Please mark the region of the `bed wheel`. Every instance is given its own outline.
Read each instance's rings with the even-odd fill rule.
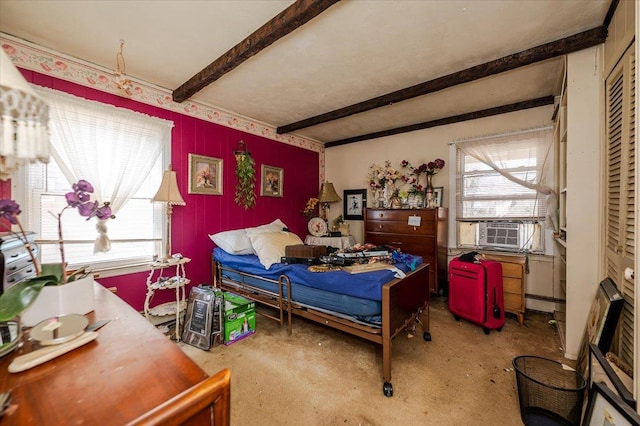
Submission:
[[[454,316],[453,314],[455,320],[458,321],[462,320],[461,319],[460,316],[454,314]]]
[[[485,335],[489,335],[490,333],[490,329],[486,327],[483,327],[484,333]]]
[[[432,340],[431,334],[428,332],[424,332],[423,337],[424,340],[428,342]]]
[[[391,383],[389,382],[385,382],[383,385],[383,392],[386,397],[392,397],[393,395],[393,387]]]

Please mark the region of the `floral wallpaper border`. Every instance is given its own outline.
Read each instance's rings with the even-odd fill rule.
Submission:
[[[0,33],[0,43],[5,52],[16,66],[123,97],[123,92],[116,85],[113,70],[106,69],[56,52],[4,33]],[[136,101],[201,119],[227,127],[232,128],[319,153],[321,175],[324,175],[324,145],[316,141],[289,134],[276,134],[276,128],[202,103],[188,100],[182,103],[177,103],[172,100],[171,91],[137,79],[127,75],[133,81],[132,95],[127,97]]]

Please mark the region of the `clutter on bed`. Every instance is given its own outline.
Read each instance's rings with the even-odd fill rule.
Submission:
[[[256,255],[234,255],[218,247],[213,250],[213,281],[215,286],[240,295],[257,303],[262,307],[276,309],[276,315],[263,314],[284,324],[286,312],[290,335],[292,329],[291,318],[293,314],[368,340],[382,346],[383,393],[387,396],[393,396],[393,388],[391,384],[391,340],[400,333],[409,330],[413,335],[416,324],[422,324],[424,340],[430,341],[428,310],[429,306],[429,266],[422,263],[422,258],[386,248],[383,253],[366,246],[367,253],[355,255],[365,265],[384,265],[384,269],[379,269],[352,274],[344,270],[346,261],[352,261],[347,256],[332,255],[331,259],[337,262],[342,261],[343,266],[324,261],[327,256],[321,256],[322,264],[318,265],[275,263],[266,268]],[[283,255],[287,252],[284,246]]]

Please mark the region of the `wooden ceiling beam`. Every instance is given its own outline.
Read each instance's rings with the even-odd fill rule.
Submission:
[[[601,44],[607,39],[607,29],[604,25],[593,29],[535,47],[450,74],[425,82],[361,102],[276,128],[278,134],[287,133],[349,116],[396,103],[497,74]]]
[[[554,104],[554,96],[547,96],[539,98],[500,106],[429,121],[367,134],[329,142],[325,144],[325,148],[349,144],[361,141],[383,137],[419,130],[471,120],[527,109]]]
[[[172,92],[172,97],[175,102],[183,102],[245,61],[281,38],[313,19],[340,0],[296,0],[294,3],[217,59]]]

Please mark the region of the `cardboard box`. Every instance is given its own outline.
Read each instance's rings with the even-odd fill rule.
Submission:
[[[255,302],[249,300],[245,298],[230,292],[224,292],[224,344],[229,345],[243,338],[255,333]]]

